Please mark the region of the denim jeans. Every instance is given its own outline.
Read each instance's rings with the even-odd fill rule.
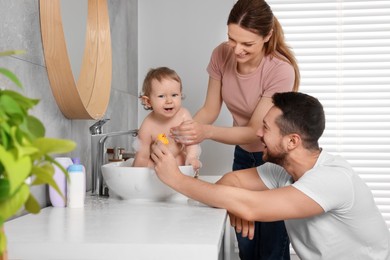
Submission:
[[[245,260],[286,260],[290,259],[289,244],[289,239],[285,228],[284,221],[278,221],[274,222],[255,222],[255,231],[253,240],[249,240],[248,238],[243,238],[240,233],[236,233],[238,243],[240,259]],[[233,170],[239,170],[258,166],[264,163],[262,159],[263,152],[257,152],[251,153],[246,151],[239,146],[235,147],[234,155]]]

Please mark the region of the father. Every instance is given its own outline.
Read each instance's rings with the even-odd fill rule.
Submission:
[[[269,163],[256,167],[226,174],[215,185],[181,174],[173,156],[167,148],[160,144],[154,145],[151,157],[155,163],[155,169],[160,179],[175,190],[187,196],[210,206],[227,209],[230,215],[231,223],[236,229],[241,230],[243,235],[252,238],[254,230],[253,221],[268,221],[285,220],[286,228],[293,246],[298,255],[302,259],[390,259],[390,235],[384,220],[375,204],[371,191],[343,158],[329,154],[319,147],[318,140],[325,129],[325,117],[322,105],[317,99],[306,94],[294,92],[274,93],[272,107],[264,118],[263,127],[257,133],[265,147],[263,159]]]

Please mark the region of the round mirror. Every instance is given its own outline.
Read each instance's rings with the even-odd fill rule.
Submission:
[[[108,106],[110,95],[112,72],[112,65],[111,42],[108,9],[106,0],[88,0],[87,7],[87,14],[84,37],[84,46],[82,54],[75,54],[72,60],[73,66],[77,71],[74,76],[67,49],[67,43],[64,32],[62,14],[61,9],[62,5],[60,0],[40,0],[40,12],[41,30],[45,61],[51,88],[56,101],[64,116],[70,119],[99,119],[103,117]],[[73,19],[77,15],[76,8],[68,19]],[[74,4],[80,4],[82,10],[82,3],[76,0]],[[71,33],[66,37],[78,37]],[[77,59],[80,59],[79,64],[77,69]],[[67,31],[73,31],[69,27]],[[70,26],[77,26],[77,23]],[[68,44],[73,44],[71,40]],[[81,25],[78,30],[83,27]]]

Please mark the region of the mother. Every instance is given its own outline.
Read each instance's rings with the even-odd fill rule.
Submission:
[[[268,4],[262,0],[239,0],[233,7],[228,18],[228,41],[222,43],[214,49],[207,70],[209,74],[209,80],[207,94],[204,105],[195,115],[193,119],[171,129],[171,136],[178,142],[183,142],[187,145],[199,143],[206,139],[210,139],[222,143],[236,145],[234,154],[233,171],[263,165],[262,154],[264,148],[255,132],[262,127],[263,117],[272,105],[272,95],[276,92],[298,91],[300,77],[297,63],[293,54],[285,42],[283,30]],[[240,234],[242,222],[230,214],[230,219],[236,230],[241,259],[289,259],[289,242],[283,221],[263,223],[256,222],[254,240],[242,238]],[[233,118],[233,127],[221,127],[212,125],[219,115],[224,101]]]

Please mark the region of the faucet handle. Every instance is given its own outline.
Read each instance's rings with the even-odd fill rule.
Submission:
[[[98,121],[93,124],[93,125],[89,127],[90,133],[93,135],[98,134],[102,134],[102,127],[106,122],[110,120],[109,118],[105,118],[105,119],[98,120]]]

